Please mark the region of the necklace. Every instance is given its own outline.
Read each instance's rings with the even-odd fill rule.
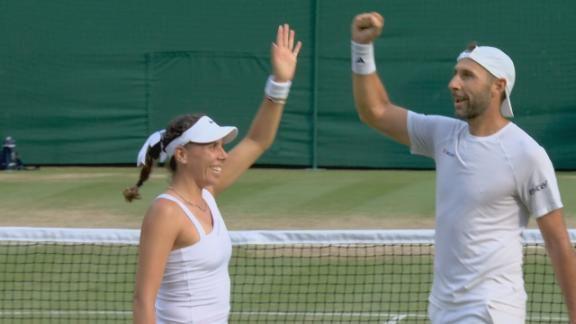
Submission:
[[[173,187],[169,185],[167,189],[172,191],[175,193],[182,199],[187,203],[192,206],[195,207],[204,213],[208,212],[207,211],[207,207],[203,207],[189,200],[183,195],[179,192]]]

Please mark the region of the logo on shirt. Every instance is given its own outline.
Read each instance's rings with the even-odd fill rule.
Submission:
[[[447,149],[445,148],[442,149],[442,153],[443,153],[451,157],[455,157],[455,154]]]
[[[529,195],[533,195],[537,192],[546,189],[548,186],[547,180],[542,183],[534,187],[529,189]]]

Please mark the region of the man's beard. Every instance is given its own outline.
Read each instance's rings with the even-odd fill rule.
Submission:
[[[486,96],[475,96],[475,98],[480,99],[472,102],[468,99],[468,104],[466,108],[462,110],[460,114],[456,113],[457,117],[463,120],[469,121],[474,119],[480,116],[486,111],[489,106],[490,102],[490,96],[489,92],[485,92]]]
[[[456,114],[459,118],[467,121],[472,120],[478,117],[483,114],[486,110],[487,109],[487,105],[482,105],[476,104],[468,107],[461,115]]]

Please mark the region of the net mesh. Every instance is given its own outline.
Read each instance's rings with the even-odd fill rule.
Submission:
[[[432,283],[433,231],[281,231],[231,232],[234,248],[230,268],[232,284],[232,309],[229,323],[427,323],[427,298]],[[119,230],[0,228],[0,323],[130,323],[134,280],[137,261],[138,230]],[[525,231],[525,279],[528,296],[528,323],[565,323],[568,319],[560,291],[538,232]],[[570,232],[574,243],[576,234]]]

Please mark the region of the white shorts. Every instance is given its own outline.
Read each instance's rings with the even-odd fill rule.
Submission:
[[[476,304],[459,307],[450,308],[443,309],[431,303],[429,305],[428,314],[432,324],[458,324],[462,323],[471,324],[525,324],[526,310],[523,308],[499,302],[491,301],[485,304]]]

